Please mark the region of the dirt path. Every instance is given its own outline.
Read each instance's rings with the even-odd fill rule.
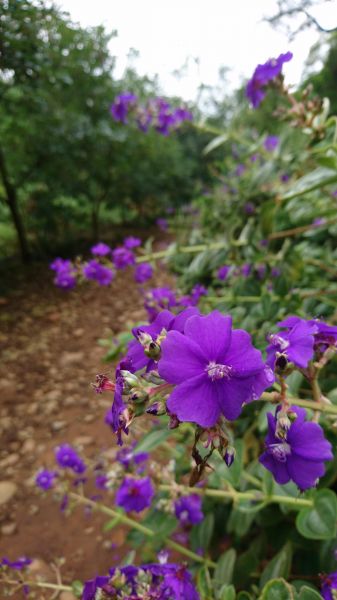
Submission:
[[[35,271],[30,281],[5,298],[1,298],[0,342],[3,352],[0,368],[0,481],[14,482],[16,490],[12,498],[0,506],[0,557],[7,556],[13,559],[24,555],[38,559],[37,570],[42,569],[56,558],[65,557],[66,562],[62,570],[65,581],[89,578],[96,574],[103,573],[118,560],[124,537],[122,529],[103,534],[100,525],[104,522],[100,516],[87,516],[78,508],[69,518],[60,512],[58,504],[47,493],[44,498],[35,488],[34,477],[40,466],[54,467],[54,447],[63,442],[73,443],[89,457],[112,447],[116,443],[103,418],[110,399],[93,393],[90,384],[96,373],[111,369],[101,363],[105,350],[96,344],[98,339],[126,329],[127,322],[135,323],[146,318],[141,297],[130,273],[119,274],[109,289],[90,284],[69,293],[54,288],[48,268],[42,268]],[[156,285],[164,284],[157,277]]]

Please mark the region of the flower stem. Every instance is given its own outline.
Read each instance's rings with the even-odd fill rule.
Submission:
[[[43,588],[55,590],[60,591],[70,591],[70,593],[73,589],[72,586],[62,585],[64,584],[59,584],[44,582],[26,580],[22,581],[16,580],[5,579],[3,580],[6,584],[13,585],[25,585],[33,587],[33,586]]]
[[[255,491],[239,492],[234,489],[230,490],[220,490],[208,488],[193,488],[193,492],[202,496],[206,496],[215,498],[228,499],[233,501],[246,500],[261,501],[267,503],[267,504],[272,503],[286,504],[294,506],[294,508],[299,507],[309,507],[313,506],[313,501],[308,499],[297,498],[289,496],[277,495],[268,495],[256,490]],[[174,488],[184,493],[191,493],[191,488],[187,486],[179,485]],[[172,491],[172,486],[168,485],[160,485],[159,488],[163,491]]]
[[[80,504],[85,504],[86,506],[90,506],[94,509],[113,518],[118,518],[120,522],[132,528],[137,530],[150,538],[157,538],[157,532],[143,525],[137,521],[126,515],[102,504],[96,502],[78,494],[71,492],[68,496]],[[163,539],[165,545],[196,562],[202,563],[215,569],[216,563],[197,554],[178,543],[168,538]]]
[[[181,254],[198,253],[207,250],[213,250],[218,249],[225,248],[227,244],[223,242],[215,242],[211,244],[203,244],[188,246],[178,246],[161,251],[156,252],[136,257],[136,263],[140,263],[158,259],[163,258],[169,257]]]
[[[291,403],[301,407],[308,408],[314,411],[318,411],[329,414],[333,415],[337,415],[337,406],[332,404],[328,404],[320,402],[309,400],[304,400],[297,398],[290,398]],[[264,392],[259,400],[274,403],[278,403],[280,400],[279,394],[274,392]]]

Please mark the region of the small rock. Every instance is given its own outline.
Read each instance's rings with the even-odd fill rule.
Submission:
[[[87,436],[83,435],[76,438],[75,438],[74,442],[75,446],[86,446],[91,444],[95,441],[94,440],[91,436]]]
[[[65,352],[62,356],[60,360],[60,365],[63,367],[71,366],[75,364],[78,364],[84,361],[85,357],[84,352],[80,351],[81,352]]]
[[[67,591],[62,591],[59,597],[60,600],[77,600],[75,596],[71,592]]]
[[[0,484],[0,505],[6,504],[9,500],[11,500],[17,491],[17,486],[14,482],[8,481],[1,481]]]
[[[5,524],[1,526],[1,531],[2,535],[4,535],[8,536],[12,535],[16,532],[17,528],[17,524],[14,522],[12,523]]]
[[[64,421],[55,421],[50,424],[50,427],[53,432],[57,432],[60,431],[66,427],[66,422]]]
[[[95,419],[96,418],[95,415],[89,414],[87,415],[85,415],[83,419],[85,421],[83,422],[89,423],[93,422]]]
[[[45,400],[49,401],[56,402],[60,399],[62,395],[61,391],[57,389],[52,389],[54,390],[51,390],[45,394]]]
[[[81,337],[84,333],[85,332],[83,328],[78,328],[73,331],[73,335],[76,337]]]
[[[34,452],[36,444],[35,443],[34,439],[30,438],[29,438],[24,441],[24,442],[21,449],[21,453],[25,455],[26,454],[30,454]]]
[[[13,453],[8,456],[0,461],[0,469],[2,469],[11,466],[15,464],[19,461],[20,458],[18,454],[17,453]]]

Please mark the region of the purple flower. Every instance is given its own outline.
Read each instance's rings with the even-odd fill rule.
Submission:
[[[196,284],[192,289],[190,294],[192,307],[193,306],[197,305],[199,301],[202,296],[207,296],[208,292],[207,288],[201,284]]]
[[[144,283],[153,277],[153,268],[151,264],[149,263],[140,263],[136,268],[134,277],[136,282],[140,284]]]
[[[173,291],[168,287],[159,287],[157,288],[153,288],[145,293],[145,297],[144,306],[148,313],[150,321],[153,321],[162,309],[169,309],[174,307],[178,305],[177,299]]]
[[[118,247],[112,252],[112,256],[115,267],[118,269],[124,270],[128,266],[134,265],[135,261],[135,257],[133,253],[130,249],[123,247]]]
[[[178,125],[184,122],[185,121],[191,121],[193,120],[193,116],[192,114],[189,110],[184,107],[179,107],[174,110],[173,114],[173,118],[176,125]]]
[[[114,273],[110,268],[106,267],[94,259],[91,259],[83,268],[83,274],[86,279],[98,281],[99,285],[105,286],[110,284],[114,277]]]
[[[100,474],[102,475],[97,475],[95,479],[95,487],[101,490],[106,490],[107,488],[108,478],[107,476],[103,474],[104,475]]]
[[[120,446],[123,444],[122,439],[122,432],[128,435],[128,428],[127,419],[125,414],[127,408],[123,401],[124,380],[121,374],[121,370],[131,370],[132,366],[128,357],[120,361],[116,368],[116,377],[113,403],[111,409],[105,414],[105,422],[112,428],[113,432],[117,434],[117,442]]]
[[[174,505],[175,511],[175,515],[182,525],[193,525],[197,524],[203,520],[204,516],[202,510],[202,502],[201,497],[196,494],[192,494],[187,496],[183,496],[177,500]]]
[[[168,224],[167,219],[163,218],[158,218],[156,221],[156,223],[161,231],[166,232],[168,228]]]
[[[177,331],[170,331],[162,344],[162,355],[158,365],[159,374],[166,381],[176,385],[167,402],[167,406],[170,412],[177,416],[180,421],[192,421],[203,427],[213,427],[222,413],[228,420],[234,420],[240,415],[243,404],[259,398],[261,394],[274,381],[270,369],[266,369],[260,352],[252,346],[250,335],[245,330],[232,330],[232,320],[230,316],[224,316],[216,310],[206,316],[192,316],[185,322],[184,335]]]
[[[113,117],[115,121],[125,124],[127,123],[127,119],[128,113],[131,108],[135,106],[137,100],[137,96],[129,92],[124,92],[116,97],[114,102],[111,106],[110,110]]]
[[[124,508],[126,512],[133,511],[140,512],[151,505],[152,499],[154,495],[154,490],[151,481],[148,477],[144,478],[136,479],[132,477],[126,477],[119,488],[116,495],[116,505]]]
[[[312,326],[314,329],[314,351],[324,352],[329,346],[337,346],[337,326],[331,326],[317,319],[313,319],[307,321],[296,316],[291,316],[286,319],[278,323],[278,327],[284,327],[290,331],[300,324]]]
[[[271,277],[276,278],[280,276],[281,274],[281,269],[277,267],[272,267],[271,272]]]
[[[241,267],[241,274],[245,277],[249,277],[249,276],[251,272],[252,266],[250,264],[246,263]]]
[[[26,557],[21,557],[17,559],[14,561],[10,561],[7,557],[3,557],[0,561],[0,567],[4,566],[10,568],[10,569],[21,570],[28,566],[32,563],[32,560]]]
[[[337,572],[334,572],[327,575],[325,575],[321,576],[322,580],[321,593],[324,600],[334,600],[333,591],[333,590],[337,590]]]
[[[245,214],[249,215],[253,215],[255,212],[255,206],[252,202],[248,202],[244,204],[244,210]]]
[[[200,600],[200,597],[193,584],[191,575],[184,566],[180,566],[174,571],[168,572],[165,576],[162,586],[164,595],[168,592],[173,595],[171,596],[163,595],[162,598],[169,598],[171,597],[176,600]]]
[[[235,174],[238,178],[239,177],[245,172],[246,168],[244,164],[240,164],[236,167]]]
[[[291,60],[293,56],[291,52],[284,53],[277,58],[269,59],[266,63],[258,65],[255,70],[252,79],[248,81],[246,89],[246,95],[254,108],[257,108],[266,95],[265,89],[269,82],[276,78],[281,72],[284,63]]]
[[[96,591],[106,585],[109,581],[110,577],[108,576],[99,576],[94,579],[86,581],[84,585],[82,600],[95,600],[96,596]]]
[[[261,281],[265,277],[267,268],[265,264],[261,264],[257,266],[256,270],[257,270],[258,277]]]
[[[288,182],[290,178],[289,174],[285,173],[280,176],[280,178],[281,182],[286,183]]]
[[[64,468],[68,468],[72,469],[76,473],[81,474],[87,469],[83,461],[77,453],[73,447],[68,444],[63,444],[55,449],[55,456],[56,460],[60,467]]]
[[[111,251],[111,249],[107,244],[100,242],[92,247],[91,249],[91,253],[94,255],[99,256],[104,256],[108,255]]]
[[[264,141],[264,147],[267,152],[271,152],[275,150],[279,142],[279,138],[277,136],[271,135],[269,137],[268,135]]]
[[[146,367],[146,370],[149,371],[157,367],[154,359],[148,357],[148,351],[151,347],[151,344],[157,344],[158,337],[172,330],[183,332],[185,324],[188,318],[199,313],[197,308],[192,307],[184,310],[176,316],[169,311],[165,310],[161,311],[150,325],[146,325],[133,329],[133,334],[136,339],[129,343],[127,357],[131,362],[131,371],[137,371]]]
[[[269,242],[268,241],[267,239],[262,239],[261,241],[260,239],[259,245],[263,248],[267,247]]]
[[[277,334],[271,334],[267,337],[270,344],[267,348],[267,362],[274,370],[277,353],[281,354],[287,358],[287,360],[295,364],[298,368],[303,368],[307,367],[309,361],[313,358],[314,352],[314,335],[317,331],[317,326],[310,321],[307,321],[294,317],[295,320],[290,321],[289,318],[285,321],[278,323],[279,327],[287,327],[286,323],[294,323],[288,331],[283,331]]]
[[[222,281],[226,280],[228,276],[231,269],[231,267],[226,265],[222,265],[218,270],[217,275],[218,279],[219,279]]]
[[[131,249],[140,246],[141,244],[142,243],[140,238],[129,236],[124,239],[123,246],[128,249],[130,250]]]
[[[129,469],[133,464],[138,465],[148,460],[149,454],[145,452],[139,453],[134,453],[133,447],[129,448],[124,448],[116,454],[116,459],[125,469]]]
[[[48,490],[53,487],[54,483],[54,479],[58,476],[57,472],[54,471],[50,471],[46,469],[41,469],[38,473],[35,479],[35,482],[37,486],[44,490]]]
[[[305,490],[316,485],[318,479],[323,476],[325,472],[324,461],[332,460],[331,444],[325,439],[322,428],[316,423],[305,421],[306,413],[305,409],[292,405],[291,410],[298,415],[296,420],[291,423],[287,431],[282,433],[282,438],[277,437],[277,418],[271,413],[267,413],[268,423],[268,432],[265,442],[266,450],[259,459],[265,468],[271,471],[277,483],[282,485],[292,480],[301,490]]]
[[[326,219],[323,217],[318,217],[313,220],[312,224],[314,227],[318,227],[325,224],[326,223]]]
[[[54,281],[57,286],[65,290],[69,290],[75,287],[76,283],[76,273],[75,269],[73,265],[69,259],[56,258],[50,265],[50,268],[55,271],[56,275]]]

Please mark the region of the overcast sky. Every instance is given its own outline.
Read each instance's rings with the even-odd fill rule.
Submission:
[[[111,53],[117,57],[116,76],[120,78],[127,63],[127,57],[130,47],[138,50],[140,55],[134,64],[140,74],[158,75],[164,94],[179,95],[188,100],[195,99],[199,83],[215,85],[218,79],[218,69],[222,66],[228,66],[231,70],[229,77],[229,86],[233,89],[244,79],[249,78],[257,64],[288,50],[293,51],[294,59],[284,67],[287,83],[298,83],[310,48],[318,38],[318,34],[312,30],[299,35],[293,43],[289,44],[285,35],[272,29],[268,24],[262,21],[263,16],[274,13],[276,0],[169,0],[93,0],[57,0],[57,4],[71,15],[72,19],[84,26],[104,24],[108,30],[118,30],[118,37],[111,41]],[[313,12],[324,27],[337,26],[337,0],[333,0],[323,7],[317,0],[317,6]],[[185,63],[189,59],[188,73],[181,79],[172,74]],[[199,58],[199,65],[194,61]]]

